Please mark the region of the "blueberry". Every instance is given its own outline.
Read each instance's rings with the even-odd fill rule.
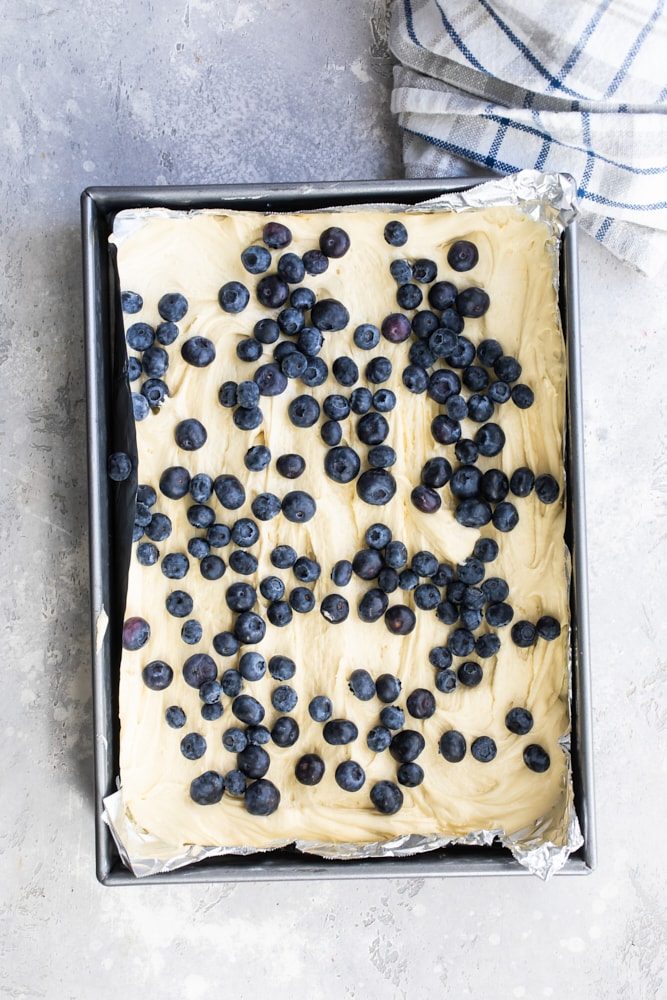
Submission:
[[[320,236],[319,243],[320,249],[328,258],[340,258],[347,252],[350,246],[350,238],[346,231],[341,228],[336,226],[332,226],[323,231]]]
[[[374,384],[380,384],[388,380],[392,371],[392,366],[391,362],[388,358],[381,356],[376,356],[369,361],[365,369],[365,374],[368,381]]]
[[[442,502],[441,498],[435,490],[423,485],[419,485],[411,491],[411,502],[417,509],[423,513],[434,513],[440,509]]]
[[[245,794],[246,786],[246,778],[240,770],[236,769],[231,769],[225,776],[225,789],[228,795],[235,797],[240,797]]]
[[[320,432],[323,442],[330,447],[334,447],[340,444],[342,437],[342,427],[340,422],[335,420],[328,420],[322,424]]]
[[[353,671],[349,679],[349,687],[352,692],[359,700],[368,701],[374,697],[376,689],[375,684],[369,672],[361,667]]]
[[[290,295],[290,302],[291,306],[304,312],[310,311],[315,303],[316,299],[315,293],[309,288],[305,286],[301,286],[294,289]]]
[[[505,626],[512,621],[514,613],[510,605],[503,602],[493,604],[489,604],[486,609],[485,616],[487,623],[493,628],[497,628]]]
[[[457,336],[456,346],[446,356],[447,363],[450,367],[464,369],[468,367],[473,361],[475,353],[475,348],[471,341],[461,335]]]
[[[483,475],[480,484],[480,492],[483,497],[489,501],[495,503],[499,503],[504,500],[509,492],[509,480],[506,474],[500,469],[494,468],[486,471]]]
[[[401,690],[401,682],[397,677],[389,673],[383,673],[377,678],[376,685],[376,693],[378,698],[385,704],[389,704],[397,699]]]
[[[530,744],[525,749],[523,753],[523,758],[525,763],[528,768],[537,773],[542,773],[548,770],[550,766],[550,757],[546,750],[537,744]]]
[[[192,366],[201,368],[206,367],[212,363],[215,358],[216,354],[215,346],[209,339],[202,336],[194,336],[185,341],[181,348],[181,354],[184,360]]]
[[[123,624],[123,649],[136,650],[146,645],[150,637],[151,631],[150,626],[145,619],[137,616],[131,618],[127,618]]]
[[[259,366],[256,370],[253,377],[259,389],[260,395],[269,397],[279,395],[286,389],[288,380],[277,363],[272,362]]]
[[[203,629],[200,622],[199,622],[194,619],[190,619],[184,623],[181,629],[181,637],[186,644],[193,645],[197,643],[201,640],[203,633]]]
[[[348,400],[344,395],[337,393],[327,395],[323,402],[322,407],[324,414],[332,420],[341,420],[349,416],[350,410],[350,405]]]
[[[183,756],[190,760],[195,760],[199,759],[205,754],[207,747],[206,740],[200,734],[192,732],[182,738],[180,745],[181,752]]]
[[[179,334],[179,330],[176,324],[172,322],[166,321],[158,325],[156,329],[156,339],[158,343],[164,346],[168,346],[176,340]]]
[[[266,614],[268,619],[271,624],[277,627],[283,627],[287,625],[291,622],[293,616],[292,611],[289,605],[286,601],[280,600],[271,602],[267,608]]]
[[[447,730],[441,737],[439,743],[439,751],[446,760],[453,763],[459,762],[464,758],[467,747],[465,739],[461,733],[455,730]]]
[[[444,404],[451,396],[460,392],[461,384],[459,377],[456,373],[450,369],[445,368],[435,369],[429,378],[428,393],[429,397],[439,404]]]
[[[289,286],[287,282],[277,274],[271,274],[263,276],[259,281],[256,288],[256,296],[261,305],[271,309],[279,309],[289,300]]]
[[[358,729],[354,722],[344,719],[329,719],[325,724],[323,730],[323,736],[325,741],[331,745],[346,745],[356,740],[358,736]]]
[[[507,355],[501,355],[493,362],[493,371],[499,380],[506,383],[516,382],[521,375],[522,369],[520,364],[514,357]]]
[[[532,729],[534,722],[532,714],[527,709],[520,707],[515,707],[509,710],[505,718],[505,723],[508,730],[517,735],[525,735]]]
[[[229,529],[226,525],[219,523],[215,523],[207,529],[206,540],[212,548],[218,548],[226,546],[229,542],[231,538],[231,533]]]
[[[218,392],[218,400],[223,407],[230,408],[237,406],[237,394],[238,386],[236,382],[232,380],[228,380],[222,384]]]
[[[521,467],[516,469],[510,478],[510,490],[514,495],[522,498],[528,496],[533,490],[535,483],[535,477],[532,471],[526,467]]]
[[[403,728],[405,721],[405,715],[402,708],[395,706],[387,706],[382,709],[380,713],[380,718],[382,725],[389,729],[395,731]]]
[[[263,778],[270,766],[270,759],[268,754],[262,746],[250,744],[237,754],[237,768],[248,778],[254,779]]]
[[[335,779],[338,785],[344,790],[350,792],[358,791],[362,787],[365,782],[365,773],[362,767],[357,762],[350,760],[340,762],[335,771]]]
[[[370,469],[361,474],[356,485],[357,493],[362,500],[370,505],[383,505],[389,502],[396,492],[396,482],[392,474],[385,469]]]
[[[237,612],[250,611],[254,606],[256,602],[256,593],[253,587],[249,583],[237,581],[231,584],[226,591],[225,598],[227,605],[232,611]]]
[[[264,622],[259,615],[251,611],[245,611],[240,614],[235,623],[234,628],[234,634],[240,643],[249,644],[255,644],[261,641],[265,635],[266,627]]]
[[[132,463],[130,458],[125,452],[114,452],[108,456],[107,463],[107,474],[113,481],[122,482],[128,479],[132,470]]]
[[[328,376],[328,367],[325,361],[320,357],[309,358],[309,363],[301,378],[302,383],[310,387],[315,387],[324,383]]]
[[[368,732],[366,741],[369,749],[374,752],[380,753],[387,749],[391,742],[391,731],[383,725],[376,725]]]
[[[534,404],[534,391],[528,386],[518,382],[511,390],[511,399],[518,408],[523,409],[528,409]]]
[[[482,537],[476,541],[473,551],[474,556],[484,563],[492,562],[497,558],[499,551],[498,543],[494,539]]]
[[[490,304],[490,299],[487,293],[480,288],[472,287],[461,291],[456,297],[456,308],[459,314],[464,317],[479,318],[487,312]]]
[[[498,577],[489,577],[482,583],[481,588],[487,602],[492,603],[500,603],[505,601],[509,595],[509,588],[506,581]]]
[[[450,247],[447,254],[447,260],[450,267],[457,272],[465,272],[470,270],[478,263],[479,255],[476,245],[469,241],[464,239],[454,242]]]
[[[398,220],[391,220],[384,226],[384,238],[387,243],[392,246],[397,247],[403,246],[407,242],[408,234],[405,225]]]
[[[464,320],[452,305],[442,311],[440,317],[440,326],[444,329],[460,334],[464,328]]]
[[[509,400],[511,396],[511,390],[509,384],[503,381],[495,381],[488,387],[488,397],[495,403],[503,404]]]
[[[185,713],[181,707],[173,705],[166,709],[165,714],[165,721],[170,728],[179,729],[183,727],[187,721]]]
[[[260,534],[258,526],[254,520],[248,517],[244,517],[237,520],[234,524],[231,530],[231,538],[234,543],[241,547],[251,547],[259,540]]]
[[[312,786],[316,785],[321,781],[325,771],[325,764],[321,757],[314,753],[308,753],[299,758],[295,766],[295,776],[298,782],[303,785]]]
[[[423,301],[423,294],[420,288],[416,285],[412,283],[406,283],[399,286],[396,293],[396,300],[399,307],[406,310],[417,310]],[[383,334],[384,332],[384,322],[383,324]],[[406,336],[401,339],[407,339]]]
[[[297,341],[297,346],[299,350],[307,359],[305,368],[308,364],[308,359],[316,356],[322,348],[324,341],[323,335],[316,327],[304,326],[299,333]]]
[[[390,752],[393,758],[400,763],[406,763],[414,760],[423,752],[425,745],[425,741],[423,736],[419,733],[413,730],[403,729],[395,734],[392,738],[390,746]]]
[[[560,488],[558,482],[552,475],[547,473],[536,476],[534,487],[537,497],[543,504],[552,504],[557,500],[560,493]]]
[[[455,331],[440,327],[431,333],[428,340],[428,348],[434,358],[447,358],[456,348],[458,341],[457,333]]]
[[[432,367],[436,361],[436,356],[433,352],[428,344],[422,341],[418,341],[411,344],[408,354],[408,359],[410,363],[410,367],[415,367],[425,369]],[[404,383],[405,381],[405,371],[404,373]]]
[[[186,618],[191,614],[194,604],[192,597],[187,593],[181,590],[175,590],[168,595],[165,601],[165,605],[168,613],[177,618]]]
[[[200,564],[200,571],[203,578],[209,580],[218,580],[223,576],[226,570],[226,565],[222,558],[214,554],[208,554],[201,559]]]
[[[242,677],[249,682],[254,682],[260,680],[266,672],[266,662],[261,654],[255,651],[248,651],[240,657],[238,669]]]
[[[298,345],[301,350],[301,344],[308,345],[309,349],[309,353],[317,354],[322,345],[321,335],[317,339],[315,328],[305,327],[303,312],[292,306],[288,306],[279,312],[277,319],[280,330],[287,336],[293,337],[300,336],[305,329],[315,331],[311,336],[311,341],[306,337],[302,338]]]
[[[339,587],[343,587],[348,585],[352,577],[353,569],[352,563],[348,560],[343,559],[336,562],[332,568],[331,577],[334,584]]]
[[[209,805],[219,803],[225,791],[225,781],[220,773],[212,770],[208,770],[197,777],[190,783],[190,796],[194,802],[200,805]]]
[[[134,350],[142,352],[148,349],[153,344],[155,333],[153,327],[146,323],[142,322],[138,322],[131,325],[128,329],[126,335],[126,339],[129,346]]]
[[[260,816],[267,816],[276,811],[280,803],[280,792],[272,782],[265,778],[261,778],[252,782],[246,789],[244,800],[244,804],[248,814]]]
[[[173,679],[173,670],[167,663],[161,660],[155,660],[148,663],[142,670],[142,679],[144,683],[149,689],[157,691],[165,690],[171,683]]]
[[[349,612],[349,603],[342,595],[336,594],[329,594],[324,597],[320,606],[320,611],[325,620],[333,624],[337,624],[347,619]]]
[[[342,330],[347,326],[350,320],[349,312],[341,302],[331,298],[327,298],[317,301],[311,311],[311,321],[314,326],[325,332]]]
[[[429,656],[429,663],[438,670],[446,669],[450,667],[452,662],[452,656],[450,650],[445,646],[432,647]]]
[[[253,337],[247,337],[238,341],[236,348],[236,354],[239,359],[245,362],[253,362],[259,360],[263,352],[261,343]]]
[[[263,228],[262,237],[264,244],[272,249],[283,249],[291,243],[292,239],[292,234],[287,225],[276,221],[268,221]]]
[[[158,409],[169,395],[168,389],[164,381],[158,378],[146,379],[141,388],[141,394],[146,400],[150,407]]]
[[[181,579],[185,577],[189,570],[189,561],[184,553],[168,553],[163,558],[161,564],[162,573],[169,579]]]
[[[296,561],[297,557],[297,552],[291,546],[282,544],[275,547],[272,551],[270,557],[270,561],[275,568],[283,569],[292,567]]]
[[[385,552],[385,561],[388,566],[395,569],[399,569],[406,565],[408,557],[407,547],[400,540],[388,541]]]
[[[472,756],[478,761],[484,763],[492,761],[495,757],[497,753],[497,747],[495,742],[490,736],[482,736],[475,739],[472,743],[470,748]]]
[[[142,360],[143,372],[150,378],[161,378],[167,371],[169,364],[169,355],[162,347],[154,345],[143,353]]]
[[[406,702],[406,707],[409,713],[413,718],[422,719],[430,718],[435,713],[436,705],[434,696],[429,690],[422,688],[417,688],[408,695]]]
[[[454,571],[452,566],[447,563],[439,563],[437,572],[431,576],[431,581],[435,586],[440,587],[447,586],[454,578]]]
[[[243,250],[241,254],[241,261],[245,269],[252,274],[258,274],[266,272],[271,264],[271,256],[266,247],[252,245]]]
[[[368,463],[373,468],[387,468],[393,466],[397,460],[397,453],[393,448],[384,444],[371,447],[367,454]]]
[[[153,543],[149,542],[139,543],[137,547],[136,554],[138,562],[144,566],[148,566],[155,565],[159,558],[159,551]]]
[[[378,412],[388,412],[394,409],[396,402],[396,397],[394,392],[386,388],[382,388],[373,393],[373,405]]]
[[[351,411],[358,415],[363,415],[369,411],[373,402],[373,395],[367,387],[357,387],[350,395],[349,402]]]
[[[431,583],[421,583],[415,589],[414,596],[415,604],[422,610],[434,610],[440,602],[441,598],[440,590]]]
[[[474,392],[479,393],[488,387],[489,383],[489,378],[488,374],[484,368],[478,365],[470,365],[462,372],[462,381],[465,386]]]
[[[125,290],[121,292],[121,306],[123,313],[130,314],[138,313],[143,307],[143,298],[139,293],[129,290]]]
[[[132,393],[132,400],[133,416],[136,421],[141,421],[147,418],[150,411],[150,407],[146,398],[139,393]]]
[[[421,309],[413,317],[411,323],[413,332],[418,339],[422,341],[428,340],[431,335],[439,327],[439,320],[437,315],[433,311],[426,309]]]
[[[370,350],[376,346],[380,340],[380,331],[377,326],[369,323],[365,323],[356,327],[353,334],[353,340],[356,346],[363,350]]]
[[[301,428],[312,427],[317,421],[320,414],[320,406],[316,399],[309,395],[301,395],[294,398],[290,403],[288,407],[288,415],[294,426]]]
[[[276,268],[278,276],[289,284],[298,284],[305,278],[305,267],[300,257],[296,254],[292,252],[287,252],[279,257]]]
[[[318,249],[310,249],[304,253],[302,259],[307,273],[311,275],[318,275],[323,273],[327,270],[329,262],[328,257]]]
[[[338,446],[329,449],[324,460],[324,467],[327,474],[333,481],[340,483],[349,483],[358,476],[361,465],[359,457],[350,446]]]
[[[281,716],[275,722],[271,730],[271,739],[278,747],[289,747],[294,745],[297,741],[299,737],[299,728],[297,723],[292,717],[286,716]]]
[[[384,441],[389,432],[389,425],[387,420],[382,414],[375,411],[371,411],[358,418],[356,429],[359,440],[368,445],[372,446],[380,444]]]
[[[339,356],[333,361],[332,368],[332,372],[337,382],[341,385],[348,388],[354,385],[359,379],[359,368],[352,358],[345,356]]]
[[[490,396],[485,394],[475,393],[468,398],[468,415],[473,422],[483,423],[492,417],[495,408],[494,403]]]
[[[184,450],[189,451],[194,451],[200,449],[206,442],[208,434],[205,428],[201,422],[194,418],[187,418],[176,425],[174,435],[177,445]]]
[[[491,369],[495,364],[497,360],[503,356],[502,348],[499,342],[494,339],[485,339],[478,344],[477,351],[477,357],[481,365]]]
[[[385,614],[385,623],[388,629],[392,634],[399,635],[406,635],[414,630],[416,623],[416,617],[412,609],[404,605],[396,605],[389,608]]]
[[[245,490],[242,484],[237,477],[231,474],[220,474],[214,481],[214,490],[219,502],[225,509],[234,510],[242,506],[246,498]]]
[[[230,727],[222,734],[222,743],[225,749],[231,753],[239,753],[243,751],[248,744],[247,736],[244,730],[238,727]]]
[[[249,471],[261,471],[267,467],[271,459],[271,453],[268,447],[261,445],[250,446],[244,457],[244,464]]]
[[[537,635],[547,641],[551,641],[557,638],[561,632],[561,626],[557,619],[550,615],[544,615],[539,618],[536,624]]]
[[[311,717],[315,722],[325,722],[330,719],[333,711],[333,705],[331,701],[328,697],[321,695],[317,695],[309,702],[308,710]]]
[[[256,322],[253,328],[253,335],[256,340],[265,345],[269,345],[275,343],[278,339],[280,335],[280,328],[276,320],[266,317]]]
[[[296,612],[302,614],[310,612],[315,607],[315,598],[313,593],[309,588],[300,586],[293,589],[290,593],[288,598],[290,607]]]
[[[306,492],[299,490],[288,492],[283,499],[282,506],[282,511],[287,520],[294,523],[305,523],[311,520],[316,512],[316,504],[314,499]]]
[[[279,600],[284,596],[285,586],[283,582],[279,577],[273,576],[268,576],[261,581],[259,586],[260,592],[265,599],[269,601]]]
[[[467,661],[459,666],[457,673],[458,679],[460,683],[467,687],[474,687],[481,683],[483,676],[483,671],[481,665],[474,661]]]
[[[474,439],[480,454],[486,457],[493,457],[500,453],[505,443],[505,435],[501,427],[494,423],[488,423],[481,426],[475,435]]]
[[[535,625],[525,620],[519,620],[512,627],[511,634],[513,642],[520,648],[527,648],[535,644],[537,637],[537,631]]]
[[[458,686],[458,678],[456,673],[450,668],[446,668],[437,671],[435,679],[435,683],[436,689],[442,693],[449,694]]]
[[[261,723],[265,714],[265,710],[259,701],[250,695],[244,694],[240,694],[234,698],[231,706],[232,712],[239,721],[247,725],[257,725]]]
[[[428,295],[428,301],[432,308],[439,311],[442,311],[455,304],[458,292],[456,288],[450,281],[438,281],[433,284],[429,290]]]
[[[439,443],[445,445],[453,444],[461,437],[461,426],[459,422],[451,418],[445,414],[438,414],[433,419],[431,426],[431,432],[434,439]]]
[[[438,570],[439,564],[436,556],[431,552],[427,550],[420,550],[414,554],[411,563],[411,568],[421,577],[432,577]]]
[[[243,686],[243,680],[239,672],[236,669],[230,668],[223,672],[221,679],[221,686],[225,695],[233,698],[240,694]],[[216,641],[214,638],[214,648],[219,652],[216,646]],[[230,633],[223,633],[220,635],[230,635]],[[234,655],[228,652],[224,655]]]
[[[296,665],[293,659],[283,654],[275,654],[270,659],[268,665],[268,669],[271,676],[274,680],[285,681],[291,679],[294,675],[296,671]]]
[[[493,512],[492,519],[493,524],[496,529],[503,532],[508,532],[514,529],[519,520],[519,515],[515,506],[510,501],[504,501],[497,504]]]
[[[398,577],[398,584],[399,588],[405,591],[415,590],[419,583],[419,576],[412,568],[406,568],[401,570]]]

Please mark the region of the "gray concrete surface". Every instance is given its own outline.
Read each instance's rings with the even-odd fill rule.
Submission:
[[[87,510],[78,193],[88,185],[355,179],[401,177],[400,138],[388,109],[391,80],[383,0],[163,0],[159,3],[79,0],[65,6],[43,0],[4,0],[0,33],[1,83],[0,148],[0,413],[3,660],[0,675],[3,760],[0,770],[0,996],[9,1000],[109,1000],[136,997],[194,1000],[222,996],[241,1000],[317,996],[325,1000],[444,997],[654,1000],[667,997],[667,884],[664,846],[667,712],[666,676],[667,434],[665,273],[651,282],[627,270],[586,238],[581,247],[584,392],[588,478],[592,649],[599,846],[599,869],[587,878],[470,879],[102,888],[94,875],[91,691],[88,619]]]

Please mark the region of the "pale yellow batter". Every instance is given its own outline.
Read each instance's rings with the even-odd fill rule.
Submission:
[[[294,378],[281,396],[260,398],[264,419],[257,431],[239,431],[217,397],[222,382],[250,378],[258,364],[272,360],[270,345],[259,363],[238,361],[235,346],[267,312],[252,294],[258,280],[243,269],[239,255],[248,244],[261,244],[262,214],[146,214],[128,235],[116,236],[121,288],[142,294],[143,311],[124,317],[126,327],[137,321],[158,325],[157,301],[167,292],[182,292],[190,303],[176,342],[169,346],[168,400],[137,425],[139,480],[159,490],[156,509],[169,515],[175,528],[159,552],[186,551],[187,540],[197,533],[185,518],[191,498],[168,500],[157,487],[163,469],[176,464],[213,476],[232,472],[244,481],[248,499],[239,511],[224,511],[213,494],[217,519],[231,526],[238,516],[252,516],[249,504],[258,493],[305,489],[317,501],[317,515],[306,525],[291,524],[281,515],[260,524],[259,571],[254,577],[240,577],[229,568],[219,581],[204,580],[192,556],[188,575],[178,582],[165,578],[158,565],[144,567],[132,556],[126,614],[149,621],[152,636],[142,649],[123,653],[120,690],[122,795],[128,816],[140,827],[180,850],[184,844],[265,847],[275,842],[377,843],[403,833],[454,838],[483,830],[535,834],[560,846],[565,842],[570,798],[568,760],[558,741],[568,733],[568,558],[564,543],[565,508],[563,458],[565,362],[547,227],[508,208],[404,216],[409,243],[398,249],[383,241],[386,214],[374,211],[284,216],[295,238],[288,251],[300,253],[317,245],[320,231],[333,224],[345,227],[352,248],[319,276],[304,278],[319,298],[338,298],[351,313],[346,329],[326,334],[321,355],[330,366],[338,355],[350,355],[362,370],[372,355],[391,358],[394,373],[385,385],[398,395],[386,443],[396,449],[396,496],[386,507],[372,507],[358,499],[354,484],[335,484],[322,472],[326,449],[318,428],[296,429],[287,418],[287,403],[298,394],[350,393],[332,379],[312,390]],[[439,275],[462,289],[476,284],[488,292],[492,304],[483,318],[466,320],[464,334],[475,343],[493,337],[523,365],[522,380],[536,393],[534,406],[522,411],[510,401],[495,410],[508,442],[497,458],[479,458],[479,468],[501,467],[509,476],[519,465],[556,476],[562,488],[558,502],[546,506],[534,495],[514,501],[521,519],[512,533],[465,528],[456,523],[449,487],[442,488],[443,505],[436,514],[419,513],[409,500],[424,462],[439,453],[457,465],[453,448],[435,444],[429,427],[443,406],[405,390],[400,381],[410,345],[382,341],[372,353],[359,350],[351,340],[355,327],[398,310],[389,262],[402,257],[435,259]],[[237,723],[225,698],[222,718],[208,723],[201,718],[198,691],[184,683],[180,667],[193,652],[210,653],[221,671],[238,664],[213,652],[212,636],[233,626],[235,616],[225,605],[225,589],[237,579],[257,585],[268,574],[281,576],[288,590],[299,583],[290,570],[275,570],[268,555],[279,542],[319,561],[323,572],[313,588],[318,604],[327,593],[341,592],[352,610],[344,623],[329,625],[317,608],[280,629],[270,625],[257,649],[267,659],[280,652],[294,659],[299,739],[291,749],[267,745],[272,763],[266,776],[280,789],[281,804],[270,817],[249,816],[242,799],[225,794],[219,804],[202,806],[190,800],[189,783],[205,770],[227,773],[237,761],[222,745],[222,733]],[[365,530],[377,520],[386,523],[412,554],[426,548],[454,566],[471,554],[479,533],[497,538],[501,551],[486,573],[507,580],[515,621],[553,614],[563,625],[560,639],[520,650],[503,627],[499,654],[483,661],[484,679],[475,689],[459,685],[451,695],[436,691],[428,650],[446,642],[450,630],[429,611],[417,611],[417,628],[404,638],[390,634],[383,621],[365,624],[356,615],[357,600],[370,585],[354,577],[346,588],[336,588],[329,577],[333,563],[362,549]],[[380,701],[360,702],[348,689],[348,678],[356,667],[395,674],[402,682],[400,706],[415,687],[434,690],[438,710],[426,721],[406,717],[406,727],[422,733],[427,745],[418,760],[426,775],[422,785],[402,788],[405,803],[395,815],[381,815],[370,802],[370,788],[380,779],[396,781],[397,764],[388,751],[373,753],[366,746],[366,733],[379,722]],[[307,709],[314,695],[328,695],[334,702],[334,717],[354,720],[360,737],[349,746],[329,747]],[[195,601],[192,616],[203,625],[203,639],[193,647],[180,639],[182,621],[165,613],[165,599],[173,589],[185,589]],[[216,344],[216,361],[204,369],[182,363],[180,345],[192,335],[204,335]],[[456,239],[470,239],[479,249],[479,262],[473,271],[456,275],[446,263],[447,248]],[[204,448],[183,452],[173,440],[177,422],[197,416],[209,432]],[[221,311],[217,290],[229,280],[241,280],[250,290],[250,304],[238,316]],[[321,755],[327,767],[322,782],[310,788],[294,780],[295,761],[310,751]],[[366,782],[357,793],[341,790],[333,777],[337,763],[353,758],[365,769]],[[146,688],[141,669],[153,659],[164,659],[174,670],[174,682],[161,693]],[[469,749],[461,763],[448,763],[438,751],[440,736],[450,728],[463,733]],[[271,707],[271,693],[278,683],[268,674],[243,688],[264,704],[268,728],[280,714]],[[296,482],[283,479],[275,469],[276,457],[294,451],[306,458],[306,471]],[[531,710],[535,726],[528,736],[515,736],[505,727],[506,712],[516,705]],[[539,775],[526,767],[521,754],[528,743],[539,743],[550,754],[551,768]],[[179,742],[186,732],[199,732],[207,741],[206,755],[194,762],[183,757]],[[249,446],[268,445],[273,460],[263,472],[249,472],[242,461]],[[493,737],[499,749],[493,762],[480,763],[470,754],[470,743],[481,734]],[[343,441],[358,449],[364,469],[366,447],[355,440],[355,414],[343,421]],[[182,706],[188,719],[182,730],[170,729],[163,719],[167,706]],[[395,592],[389,602],[414,605],[412,595]],[[472,436],[479,425],[465,419],[463,436]],[[227,561],[232,545],[217,552]],[[268,604],[258,593],[258,611]]]

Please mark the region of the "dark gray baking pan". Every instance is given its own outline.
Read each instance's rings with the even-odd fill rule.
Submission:
[[[111,420],[115,395],[120,391],[116,353],[125,347],[117,333],[121,329],[115,275],[107,241],[118,211],[140,207],[163,207],[179,210],[210,208],[265,211],[290,211],[379,202],[412,204],[480,182],[458,178],[439,180],[174,187],[97,187],[86,189],[81,196],[88,437],[91,625],[94,702],[96,855],[96,876],[104,886],[151,883],[426,877],[530,874],[505,848],[453,846],[409,857],[338,861],[317,859],[289,849],[245,856],[223,856],[163,874],[138,879],[124,866],[103,815],[103,799],[116,790],[118,777],[119,726],[118,721],[119,637],[123,614],[125,568],[113,535],[120,505],[128,501],[106,475],[106,458],[111,450],[123,450],[128,429]],[[575,805],[584,840],[583,846],[571,854],[559,874],[586,874],[596,867],[588,617],[584,470],[580,355],[577,232],[575,223],[566,229],[562,243],[560,301],[569,359],[568,429],[566,455],[569,505],[566,536],[573,555],[572,618],[572,753]]]

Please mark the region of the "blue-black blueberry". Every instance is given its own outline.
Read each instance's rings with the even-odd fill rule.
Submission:
[[[457,272],[465,272],[470,270],[478,263],[479,257],[479,253],[475,244],[468,240],[461,239],[454,242],[450,247],[447,254],[447,260],[450,267]]]
[[[292,239],[292,232],[286,224],[271,220],[263,226],[262,239],[266,246],[272,249],[283,249],[291,243]]]
[[[271,255],[265,246],[251,245],[243,250],[241,254],[241,261],[245,269],[252,274],[258,274],[266,272],[271,264]]]
[[[314,753],[307,753],[300,757],[295,766],[295,776],[298,782],[303,785],[312,786],[317,784],[321,781],[325,771],[325,766],[324,762],[320,756]]]
[[[319,240],[319,246],[321,251],[329,258],[340,258],[349,250],[350,244],[350,238],[347,232],[339,226],[330,226],[321,233]]]
[[[530,744],[525,749],[523,753],[523,758],[526,765],[529,769],[537,773],[542,773],[548,770],[550,766],[550,757],[546,750],[538,744]]]
[[[252,782],[247,786],[244,798],[244,804],[247,812],[252,815],[263,816],[271,815],[280,805],[280,793],[278,789],[272,782],[265,778],[261,778]]]
[[[184,342],[181,348],[181,355],[186,362],[194,367],[204,368],[211,364],[215,358],[216,354],[215,346],[209,339],[202,336],[193,336]]]
[[[462,734],[455,730],[448,730],[442,734],[439,743],[439,750],[441,754],[448,762],[455,763],[459,762],[464,758],[467,748],[466,740]]]
[[[191,782],[190,789],[190,795],[193,801],[200,805],[209,805],[219,803],[225,791],[225,781],[223,777],[219,772],[212,770],[208,770],[197,777]]]
[[[403,729],[398,732],[393,736],[389,749],[392,757],[400,763],[404,763],[413,761],[421,754],[425,747],[425,740],[421,733],[413,730]]]
[[[370,798],[377,811],[385,815],[392,815],[399,811],[403,803],[403,794],[400,788],[393,782],[386,780],[380,780],[373,785],[370,792]]]
[[[407,230],[404,224],[398,220],[391,220],[384,226],[384,238],[387,243],[392,246],[397,247],[403,246],[407,242],[408,236]]]
[[[350,792],[356,792],[365,784],[365,773],[360,764],[352,760],[347,760],[340,763],[335,770],[335,779],[338,785],[344,790]]]
[[[142,669],[142,679],[144,683],[149,689],[157,691],[165,690],[171,683],[173,679],[173,669],[164,661],[159,659],[150,662]]]
[[[311,323],[323,332],[333,332],[342,330],[347,326],[350,320],[350,316],[346,307],[340,302],[332,298],[327,298],[317,301],[311,310]]]
[[[367,470],[360,475],[356,484],[357,495],[366,503],[377,506],[387,504],[395,494],[397,486],[393,476],[386,468],[373,468]]]

